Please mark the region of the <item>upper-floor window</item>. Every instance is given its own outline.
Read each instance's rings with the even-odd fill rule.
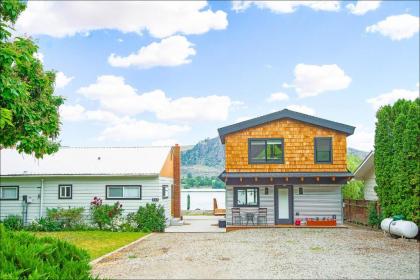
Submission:
[[[332,138],[330,137],[319,137],[315,138],[315,152],[315,162],[318,163],[332,163]]]
[[[281,137],[276,139],[249,139],[249,163],[284,163],[284,141]]]
[[[18,200],[19,198],[19,187],[17,186],[0,186],[0,200]]]
[[[59,185],[59,199],[71,199],[72,197],[72,185]]]
[[[141,199],[141,186],[139,185],[107,185],[106,188],[106,199]]]

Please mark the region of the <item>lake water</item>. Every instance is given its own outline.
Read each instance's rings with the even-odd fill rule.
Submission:
[[[187,210],[187,199],[188,193],[190,196],[190,210],[194,210],[198,209],[203,210],[213,210],[213,198],[216,198],[218,206],[218,208],[225,208],[225,189],[181,189],[181,210]]]

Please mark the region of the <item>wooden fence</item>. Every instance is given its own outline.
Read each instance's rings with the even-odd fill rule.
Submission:
[[[365,225],[369,225],[368,224],[369,209],[368,211],[370,201],[366,200],[359,200],[345,199],[343,200],[344,204],[344,208],[343,210],[344,216],[344,220],[348,222],[356,223]],[[379,213],[379,205],[376,201],[376,205],[377,213]]]

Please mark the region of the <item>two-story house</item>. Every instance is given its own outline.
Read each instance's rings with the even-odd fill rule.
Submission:
[[[355,128],[351,126],[292,111],[287,109],[217,129],[221,140],[225,147],[226,161],[225,171],[218,177],[226,183],[226,217],[227,227],[234,225],[270,225],[293,224],[298,219],[304,223],[307,220],[335,220],[337,225],[343,223],[341,186],[351,179],[353,174],[347,170],[346,159],[346,137],[353,134]]]

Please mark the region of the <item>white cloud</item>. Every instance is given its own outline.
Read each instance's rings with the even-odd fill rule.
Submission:
[[[126,84],[123,77],[109,75],[98,77],[96,83],[81,88],[77,91],[89,99],[99,101],[100,105],[103,109],[122,114],[131,115],[135,115],[145,112],[153,112],[159,119],[170,120],[193,121],[211,121],[226,120],[229,114],[229,110],[234,104],[228,96],[219,96],[215,95],[200,97],[183,97],[176,99],[172,99],[166,96],[165,92],[159,89],[144,93],[138,94],[136,89],[131,86]]]
[[[399,99],[404,99],[413,100],[419,97],[419,90],[411,90],[413,91],[402,89],[395,89],[388,93],[382,94],[376,97],[367,99],[366,101],[371,104],[374,110],[376,110],[385,105],[392,104],[398,100]]]
[[[152,146],[173,146],[178,143],[178,140],[174,139],[164,139],[160,140],[156,140],[152,142]]]
[[[120,44],[121,43],[124,41],[122,38],[118,38],[117,40]]]
[[[267,9],[274,13],[292,13],[296,11],[298,7],[307,7],[312,9],[316,11],[340,11],[340,1],[232,1],[232,9],[237,12],[241,12],[247,9],[252,5],[256,5],[259,9]]]
[[[416,87],[419,88],[419,82],[417,82]]]
[[[64,104],[59,107],[59,113],[62,120],[67,121],[80,121],[85,119],[85,108],[82,106],[78,104],[74,105],[68,105]]]
[[[272,93],[268,99],[267,97],[267,102],[274,102],[281,101],[285,101],[289,99],[289,96],[287,94],[280,92],[276,92],[278,93]]]
[[[106,123],[117,123],[124,120],[128,120],[128,117],[120,117],[111,112],[106,111],[102,110],[87,110],[79,104],[71,105],[64,104],[59,107],[60,116],[62,120],[71,122],[88,121],[94,121]]]
[[[296,111],[305,114],[311,115],[315,115],[315,110],[307,106],[303,105],[297,105],[294,104],[287,106],[287,109],[294,111]]]
[[[36,52],[38,53],[34,53],[33,56],[38,59],[43,63],[44,63],[44,54],[40,52]]]
[[[368,128],[361,124],[360,125],[356,125],[355,133],[352,135],[348,137],[348,146],[354,148],[359,149],[365,151],[369,151],[373,150],[374,142],[374,138],[375,134],[373,130]]]
[[[345,89],[350,85],[351,79],[340,67],[335,64],[327,65],[316,65],[298,64],[295,68],[294,72],[295,78],[293,85],[299,97],[304,98],[302,97],[316,96],[324,92],[331,91],[335,91]]]
[[[346,4],[346,8],[350,11],[349,12],[355,15],[363,15],[370,11],[372,11],[378,9],[381,1],[366,1],[360,0],[355,4],[351,3],[347,5]]]
[[[245,121],[256,117],[254,116],[243,116],[236,118],[234,122],[237,123]]]
[[[48,35],[54,37],[72,36],[78,33],[85,33],[91,31],[105,29],[115,29],[125,33],[132,32],[141,33],[146,30],[154,37],[163,38],[179,33],[188,34],[203,34],[213,29],[218,30],[226,28],[228,24],[227,15],[223,10],[212,11],[208,6],[206,1],[173,1],[169,2],[151,1],[99,1],[95,2],[83,1],[28,1],[27,7],[16,23],[17,30],[32,35]]]
[[[69,84],[74,78],[75,77],[70,77],[66,76],[63,72],[57,72],[56,75],[55,84],[55,88],[63,88]]]
[[[412,37],[419,32],[419,26],[420,22],[418,17],[408,14],[402,14],[400,15],[390,16],[383,20],[373,25],[367,27],[365,31],[371,33],[378,32],[384,36],[391,38],[391,40],[398,41],[403,39],[407,39]]]
[[[169,37],[162,40],[159,43],[155,42],[147,46],[143,47],[136,52],[124,57],[118,56],[112,53],[108,58],[109,64],[115,67],[126,67],[135,66],[141,68],[150,68],[160,66],[177,66],[190,63],[192,55],[193,57],[196,53],[192,43],[187,40],[184,36],[177,35],[175,36]]]
[[[130,119],[130,120],[121,122],[110,126],[105,129],[99,136],[99,140],[112,140],[116,141],[139,140],[151,139],[153,140],[166,139],[171,137],[179,133],[185,132],[190,130],[190,127],[183,125],[170,125],[162,123],[158,123],[150,122],[142,120],[138,120]]]

